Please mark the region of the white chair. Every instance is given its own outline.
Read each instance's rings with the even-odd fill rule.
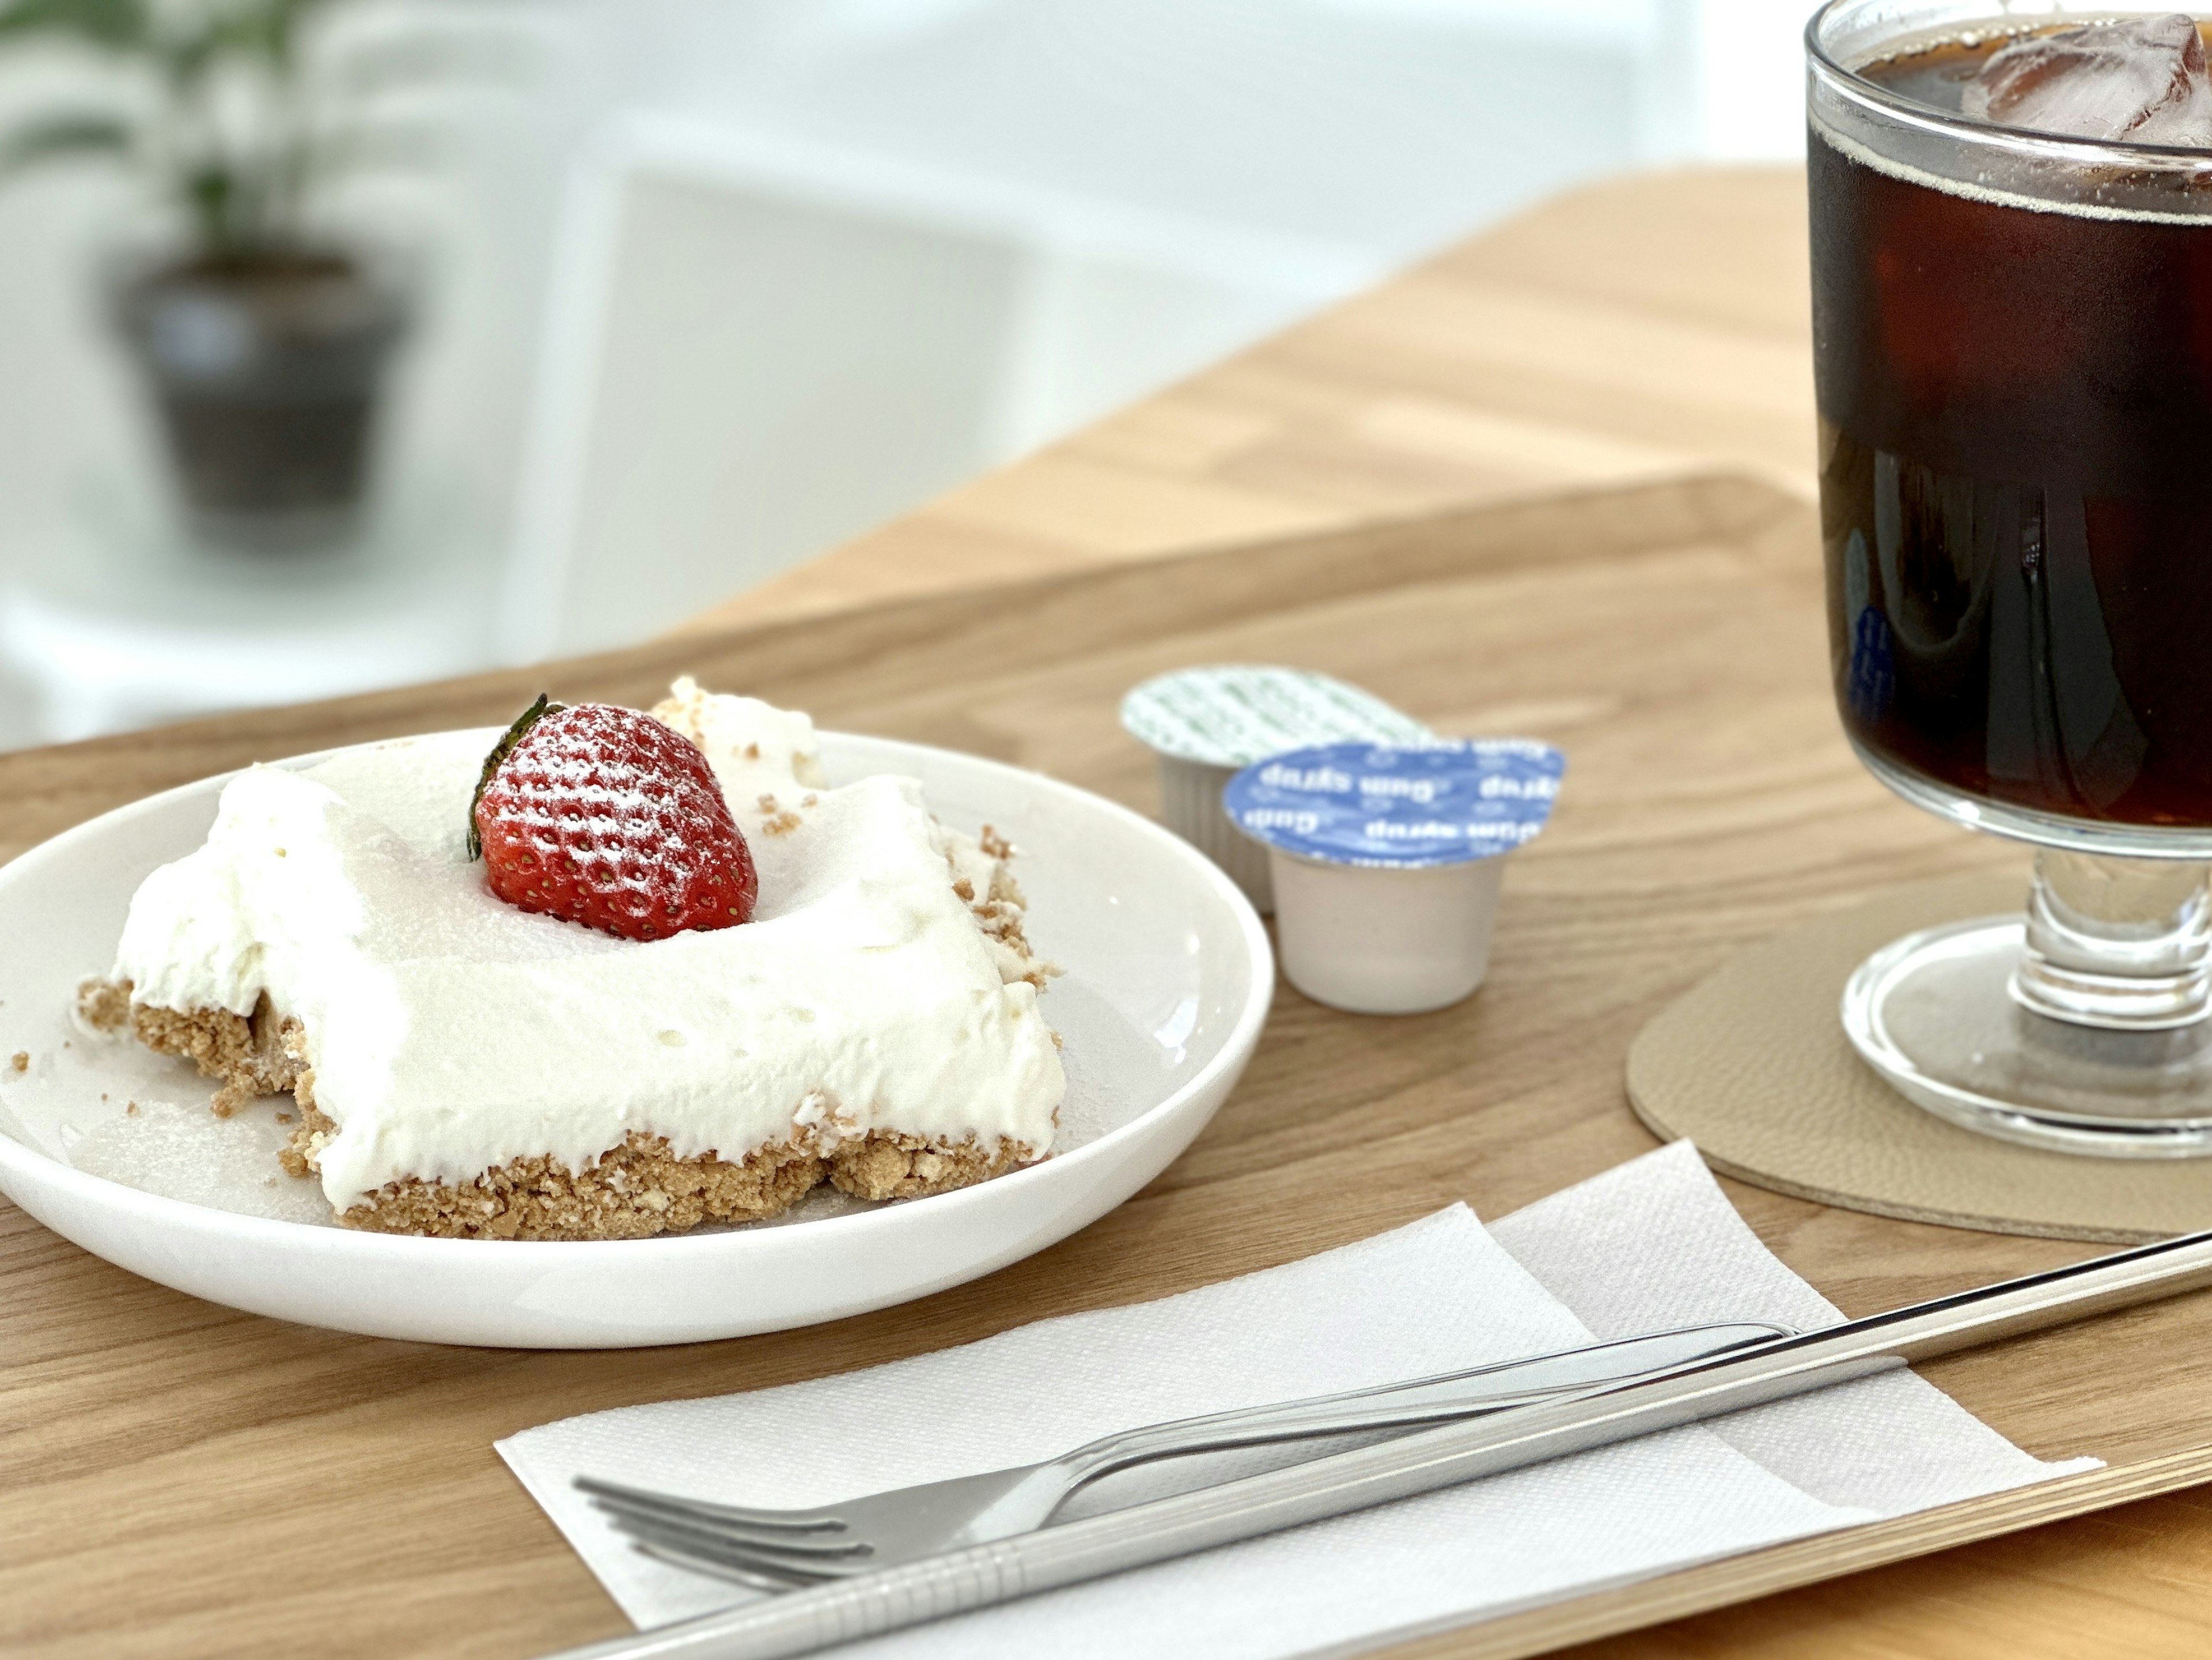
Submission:
[[[565,204],[497,633],[501,657],[517,662],[641,639],[1371,279],[1365,257],[1037,194],[867,157],[734,137],[712,127],[633,116],[586,147]]]

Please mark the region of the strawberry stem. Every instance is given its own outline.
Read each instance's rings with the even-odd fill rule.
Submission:
[[[487,787],[519,741],[544,716],[562,711],[566,706],[551,702],[548,694],[541,692],[534,702],[511,724],[486,757],[471,800],[466,837],[467,857],[472,861],[482,857],[483,847],[477,823],[477,811]]]

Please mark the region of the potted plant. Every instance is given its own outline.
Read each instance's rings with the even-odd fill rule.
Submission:
[[[154,396],[173,478],[189,523],[204,538],[234,545],[293,550],[339,540],[358,517],[365,491],[377,396],[408,316],[404,294],[392,271],[319,228],[309,209],[355,134],[312,97],[302,36],[330,0],[0,0],[0,42],[64,40],[91,51],[109,97],[39,114],[0,137],[0,172],[74,157],[117,157],[142,174],[167,210],[160,252],[122,263],[112,288],[112,313]]]

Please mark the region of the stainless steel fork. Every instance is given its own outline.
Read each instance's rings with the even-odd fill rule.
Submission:
[[[1006,1538],[1044,1526],[1070,1494],[1106,1475],[1163,1458],[1366,1431],[1432,1426],[1589,1391],[1792,1334],[1786,1327],[1757,1322],[1686,1328],[1399,1383],[1177,1420],[1110,1435],[1042,1463],[908,1487],[807,1510],[755,1509],[679,1497],[583,1476],[574,1482],[644,1554],[673,1566],[767,1590],[788,1590]]]

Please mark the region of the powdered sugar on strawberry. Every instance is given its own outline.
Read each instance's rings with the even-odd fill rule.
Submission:
[[[647,714],[608,704],[558,707],[542,698],[505,735],[490,756],[471,814],[492,891],[520,909],[546,913],[627,939],[647,940],[690,930],[721,928],[749,921],[758,894],[754,861],[705,755],[693,741]]]

